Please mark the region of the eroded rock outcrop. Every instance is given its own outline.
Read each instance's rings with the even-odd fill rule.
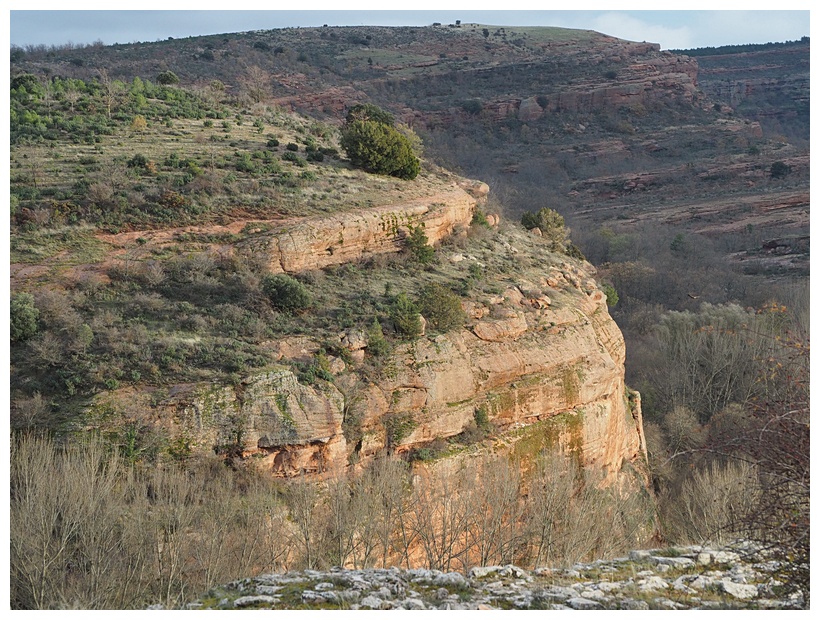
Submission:
[[[475,566],[463,573],[421,568],[403,570],[399,568],[346,570],[338,567],[327,571],[308,570],[265,574],[240,580],[215,588],[205,596],[186,605],[186,609],[333,609],[500,610],[505,609],[558,610],[797,609],[805,608],[809,598],[801,591],[786,596],[781,591],[782,565],[770,558],[767,550],[745,543],[726,548],[697,546],[632,551],[625,557],[576,564],[568,568],[540,567],[530,571],[514,565]]]
[[[422,226],[431,244],[435,244],[449,236],[459,227],[463,228],[469,225],[477,201],[485,196],[488,190],[486,184],[474,182],[464,182],[438,194],[403,203],[377,206],[359,211],[307,218],[291,222],[236,245],[239,253],[266,255],[271,273],[291,273],[346,263],[377,254],[399,252],[404,246],[404,240],[411,227]]]
[[[511,226],[494,240],[496,251],[519,257],[523,266],[505,276],[506,288],[495,293],[475,292],[463,301],[469,317],[463,327],[397,345],[376,381],[360,367],[367,353],[367,333],[356,328],[338,332],[338,347],[348,351],[347,362],[335,356],[326,360],[324,379],[299,380],[298,371],[316,357],[321,345],[309,336],[283,337],[270,345],[279,365],[244,376],[235,386],[196,384],[176,386],[152,410],[171,436],[184,437],[193,451],[227,453],[273,476],[292,477],[303,471],[319,475],[368,462],[385,449],[402,454],[463,433],[481,411],[496,428],[494,452],[507,451],[530,461],[542,450],[558,450],[603,475],[607,483],[643,484],[633,470],[641,471],[645,453],[639,396],[628,391],[624,383],[625,340],[607,310],[605,297],[592,278],[594,269],[589,264],[554,255],[550,265],[528,258],[544,248],[543,241]],[[621,479],[628,468],[632,480]],[[476,260],[468,253],[462,260]]]

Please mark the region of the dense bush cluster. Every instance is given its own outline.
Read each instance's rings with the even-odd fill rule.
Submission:
[[[460,298],[448,288],[438,283],[430,283],[419,292],[419,310],[432,327],[439,331],[444,332],[462,326],[468,317],[462,308]]]
[[[12,294],[10,305],[10,337],[12,341],[21,341],[29,339],[36,334],[38,326],[39,311],[35,306],[33,296],[27,293]]]
[[[564,218],[556,211],[547,207],[545,207],[536,212],[527,211],[522,214],[521,221],[522,226],[528,230],[538,228],[544,239],[550,244],[552,251],[563,251],[567,245],[570,231],[565,224]]]
[[[262,290],[268,298],[272,306],[276,309],[289,314],[298,314],[310,306],[312,299],[306,286],[294,278],[286,274],[267,275],[262,281]]]
[[[347,120],[342,130],[340,144],[353,164],[369,172],[393,176],[407,180],[414,179],[420,171],[420,162],[413,150],[410,140],[394,127],[392,116],[374,106],[368,104],[354,107],[348,114]]]

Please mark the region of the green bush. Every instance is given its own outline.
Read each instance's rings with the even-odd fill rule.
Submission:
[[[481,113],[482,109],[482,105],[480,101],[476,99],[472,99],[462,103],[462,109],[466,112],[473,115],[477,115]]]
[[[384,418],[383,422],[386,432],[388,442],[388,446],[393,447],[400,443],[404,439],[409,436],[418,425],[410,412],[404,412],[390,415]]]
[[[383,334],[381,325],[377,319],[374,319],[373,324],[368,328],[367,335],[367,345],[366,349],[367,353],[375,357],[381,357],[389,353],[389,345]]]
[[[342,127],[340,144],[347,154],[353,165],[369,172],[388,175],[408,180],[416,178],[420,170],[420,161],[415,154],[410,140],[393,126],[392,116],[371,104],[364,104],[353,108],[348,112],[346,124]]]
[[[791,171],[791,167],[787,164],[781,161],[775,161],[771,166],[770,170],[770,174],[772,178],[782,178],[788,175]]]
[[[165,71],[158,74],[157,78],[157,82],[162,85],[170,85],[179,83],[179,78],[174,72],[170,71]]]
[[[610,307],[614,307],[619,302],[619,297],[617,292],[613,285],[605,283],[600,287],[606,296],[607,305]]]
[[[393,301],[391,305],[389,315],[396,331],[402,338],[409,339],[414,339],[421,335],[422,327],[418,306],[404,293],[400,293]]]
[[[370,121],[384,124],[390,126],[394,126],[394,117],[388,112],[371,103],[355,105],[349,109],[346,118],[346,123],[350,124],[357,121]]]
[[[471,226],[482,226],[489,229],[491,227],[485,213],[479,209],[476,209],[471,220]]]
[[[132,158],[127,161],[127,167],[132,168],[146,168],[149,161],[147,157],[140,153],[136,153]]]
[[[435,253],[435,249],[428,244],[429,239],[424,231],[424,223],[410,228],[410,232],[407,238],[407,247],[410,252],[416,261],[422,264],[427,264],[433,261]]]
[[[19,293],[11,296],[10,305],[10,340],[17,342],[27,340],[36,334],[38,327],[39,311],[34,304],[34,300],[33,296],[27,293]]]
[[[307,309],[312,302],[312,297],[305,285],[287,274],[266,275],[262,281],[262,290],[269,300],[273,308],[288,314],[297,314]]]
[[[444,332],[461,326],[466,320],[466,314],[462,308],[460,298],[448,288],[437,283],[430,283],[420,291],[418,305],[421,313],[433,327],[439,331]]]
[[[523,212],[521,219],[521,224],[528,230],[539,228],[544,239],[549,242],[552,250],[559,251],[564,250],[567,240],[569,232],[565,225],[564,219],[556,210],[545,207],[536,212]]]

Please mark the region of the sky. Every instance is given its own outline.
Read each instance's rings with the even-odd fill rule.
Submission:
[[[177,10],[203,6],[202,2],[185,2],[144,0],[138,3],[122,0],[117,6],[126,9],[137,7],[144,10],[93,10],[111,5],[80,0],[70,5],[84,10],[51,10],[61,5],[51,2],[11,0],[9,19],[10,44],[24,47],[30,44],[62,45],[66,43],[85,44],[100,40],[105,44],[155,41],[182,37],[294,26],[349,25],[428,25],[434,22],[452,23],[457,20],[502,26],[542,25],[593,30],[628,40],[659,43],[663,49],[682,49],[722,45],[796,40],[810,35],[810,12],[806,10],[753,11],[731,10],[703,10],[671,11],[611,9],[620,6],[657,6],[658,3],[576,2],[572,5],[588,10],[558,11],[531,9],[547,2],[514,2],[515,10],[476,10],[501,4],[483,1],[436,3],[417,0],[412,4],[420,10],[406,11],[373,10],[385,3],[347,1],[341,5],[351,10],[332,10],[327,8],[341,3],[302,0],[298,6],[313,10],[286,11],[253,9],[276,6],[275,0],[264,3],[243,1],[231,4],[247,10],[225,11],[197,10]],[[723,9],[749,5],[743,2],[693,3]],[[778,2],[778,6],[807,10],[809,2]],[[424,7],[443,5],[448,10],[433,10]]]

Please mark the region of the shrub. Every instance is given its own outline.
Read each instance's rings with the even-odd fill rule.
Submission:
[[[388,446],[392,447],[398,444],[404,439],[409,436],[418,424],[415,420],[410,412],[404,412],[390,415],[384,418],[383,422],[387,434]]]
[[[190,205],[190,201],[187,197],[172,190],[167,189],[162,191],[157,201],[161,205],[167,208],[174,209],[187,209]]]
[[[282,154],[282,160],[291,162],[300,167],[303,167],[307,165],[307,161],[297,155],[291,151],[287,151]]]
[[[482,405],[474,411],[474,419],[476,426],[480,429],[485,430],[490,428],[490,424],[488,412],[486,406]]]
[[[342,129],[340,143],[354,166],[359,167],[369,172],[388,175],[409,180],[415,178],[420,170],[420,161],[415,154],[410,140],[393,126],[392,116],[371,104],[364,104],[353,108],[349,111],[346,122]]]
[[[305,285],[287,274],[266,275],[262,281],[262,289],[275,309],[288,314],[297,314],[308,308],[312,302],[312,297]]]
[[[482,109],[482,105],[480,101],[476,99],[472,99],[462,103],[462,109],[466,112],[473,115],[477,115],[481,113]]]
[[[380,357],[389,353],[389,345],[387,341],[384,337],[381,325],[378,320],[374,318],[372,325],[368,328],[367,335],[367,344],[366,351],[371,355],[375,357]]]
[[[466,314],[462,308],[460,298],[447,288],[437,283],[430,283],[423,288],[419,295],[419,308],[422,314],[434,328],[442,332],[448,331],[462,325],[466,319]]]
[[[427,264],[433,261],[435,251],[433,247],[428,244],[428,238],[424,230],[424,224],[420,224],[411,228],[407,239],[407,248],[413,256],[416,261],[422,264]]]
[[[422,327],[418,306],[404,293],[400,293],[393,301],[391,305],[389,315],[395,329],[402,338],[409,339],[414,339],[421,335],[422,331]]]
[[[34,300],[33,296],[27,293],[19,293],[11,296],[10,307],[10,340],[17,342],[27,340],[36,334],[38,327],[39,311],[34,304]]]
[[[528,230],[539,228],[545,240],[549,242],[551,249],[558,251],[564,250],[569,232],[565,225],[564,219],[559,213],[552,209],[545,207],[536,212],[523,212],[521,219],[521,224]]]
[[[601,287],[606,297],[607,306],[613,307],[618,304],[619,298],[618,294],[616,290],[612,285],[608,283],[604,283]]]
[[[144,116],[137,114],[133,119],[131,123],[131,129],[134,131],[140,131],[138,132],[144,131],[147,127],[147,122]]]
[[[489,229],[491,227],[485,213],[479,209],[476,209],[471,220],[471,226],[482,226]]]
[[[127,167],[132,168],[145,168],[149,161],[147,157],[140,153],[136,153],[132,158],[127,161]]]
[[[179,83],[179,78],[174,72],[170,71],[165,71],[160,73],[157,77],[157,82],[162,85],[170,85]]]
[[[346,118],[346,124],[351,124],[357,121],[370,121],[384,124],[390,126],[394,126],[394,117],[388,112],[371,103],[355,105],[349,109]]]
[[[297,152],[299,149],[298,145],[295,143],[291,142],[286,145],[286,149],[289,151]]]
[[[781,161],[775,161],[771,166],[770,170],[770,174],[772,178],[782,178],[788,175],[791,171],[791,167],[787,164]]]

